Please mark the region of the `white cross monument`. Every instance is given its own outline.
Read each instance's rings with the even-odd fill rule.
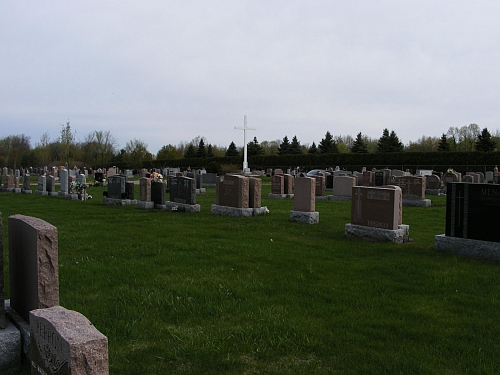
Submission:
[[[236,127],[235,125],[235,129],[242,130],[244,131],[244,155],[243,168],[243,172],[245,173],[250,171],[248,167],[247,156],[247,130],[256,130],[256,128],[248,128],[247,125],[247,117],[248,116],[244,115],[244,127]]]

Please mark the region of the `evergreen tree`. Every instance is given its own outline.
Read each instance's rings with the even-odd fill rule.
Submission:
[[[364,141],[362,137],[362,133],[360,131],[356,137],[351,148],[351,152],[354,153],[368,153],[368,148]]]
[[[300,143],[297,138],[298,137],[294,136],[290,145],[288,154],[302,154],[302,149]]]
[[[477,139],[475,143],[475,151],[489,152],[494,151],[496,147],[496,144],[492,139],[491,135],[487,129],[488,128],[484,128],[481,133],[477,137]]]
[[[186,150],[184,154],[184,157],[187,158],[195,158],[197,154],[194,146],[192,145],[194,144],[189,144],[189,145]]]
[[[333,137],[329,131],[327,131],[324,138],[321,140],[318,146],[319,152],[322,154],[338,153],[338,147],[336,143],[334,142]]]
[[[260,144],[258,142],[256,137],[254,137],[253,141],[247,144],[247,155],[250,156],[256,155],[260,155],[264,154],[264,151]]]
[[[226,151],[225,156],[238,156],[239,153],[234,142],[231,142],[231,143]]]
[[[451,148],[446,136],[447,135],[443,133],[441,138],[439,142],[437,150],[447,152],[445,151],[450,151]]]
[[[199,142],[198,147],[196,151],[196,157],[199,158],[206,158],[206,153],[205,146],[203,138],[201,138]]]
[[[288,136],[285,136],[282,141],[282,142],[279,147],[278,152],[279,155],[282,155],[289,154],[290,143],[287,137]]]
[[[317,154],[318,150],[314,141],[313,142],[311,146],[310,146],[308,150],[308,154]]]
[[[382,136],[377,143],[377,152],[379,153],[400,152],[404,150],[404,146],[399,140],[399,139],[394,131],[389,132],[387,128],[384,128]]]
[[[210,143],[207,147],[206,156],[207,158],[211,158],[214,157],[213,149],[211,144]]]

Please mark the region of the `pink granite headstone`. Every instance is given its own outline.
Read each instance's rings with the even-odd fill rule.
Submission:
[[[316,179],[308,177],[299,177],[295,179],[294,209],[294,211],[311,212],[315,212],[315,195]]]

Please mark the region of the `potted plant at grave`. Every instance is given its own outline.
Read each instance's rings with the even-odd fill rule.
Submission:
[[[163,182],[163,178],[162,174],[156,172],[152,172],[150,176],[150,180],[151,179],[155,182]]]

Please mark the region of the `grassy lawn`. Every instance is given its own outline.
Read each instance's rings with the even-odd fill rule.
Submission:
[[[0,211],[3,215],[4,256],[6,271],[6,299],[8,295],[8,246],[7,217],[18,213],[41,218],[59,228],[60,302],[63,307],[81,312],[109,339],[110,374],[453,374],[500,374],[500,275],[498,264],[434,252],[434,235],[445,233],[445,197],[431,196],[432,208],[403,207],[403,223],[410,225],[411,242],[403,245],[370,243],[344,238],[344,225],[350,222],[350,202],[316,201],[316,210],[320,212],[320,224],[306,225],[288,221],[293,200],[268,200],[270,181],[264,178],[262,203],[271,211],[266,217],[238,218],[211,216],[210,207],[215,201],[215,189],[207,189],[207,195],[197,197],[202,213],[193,214],[139,210],[135,207],[102,206],[102,188],[88,189],[95,198],[87,202],[70,201],[57,197],[0,193]]]

